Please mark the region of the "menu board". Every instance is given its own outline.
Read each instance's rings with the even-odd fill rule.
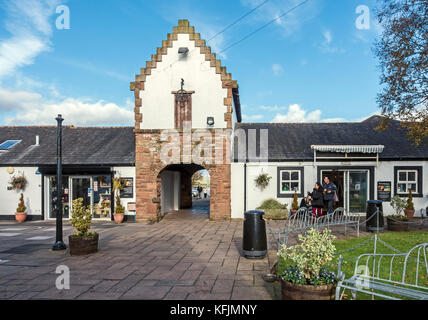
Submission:
[[[122,178],[124,182],[123,188],[124,189],[120,190],[120,197],[123,198],[133,198],[133,187],[134,181],[133,183],[133,178]]]
[[[383,202],[387,202],[391,201],[391,181],[379,181],[377,185],[377,199],[383,201]]]

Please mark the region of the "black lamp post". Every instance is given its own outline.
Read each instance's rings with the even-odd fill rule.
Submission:
[[[64,119],[59,114],[56,120],[57,120],[57,174],[56,178],[57,182],[57,189],[56,222],[56,241],[52,249],[55,250],[65,250],[66,246],[63,241],[63,236],[62,213],[62,123]]]

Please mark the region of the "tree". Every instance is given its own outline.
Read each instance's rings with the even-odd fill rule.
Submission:
[[[203,176],[199,170],[198,172],[194,173],[192,177],[192,185],[195,185],[200,184],[203,179]]]
[[[428,0],[381,0],[381,5],[377,15],[378,21],[384,30],[382,35],[375,45],[375,53],[378,58],[381,71],[380,81],[382,89],[377,98],[378,105],[385,119],[378,129],[387,129],[389,120],[394,119],[402,121],[402,126],[406,128],[409,136],[417,146],[423,141],[428,142],[428,31]]]

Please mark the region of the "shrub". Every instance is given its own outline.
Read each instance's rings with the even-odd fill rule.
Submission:
[[[74,200],[73,199],[72,217],[70,221],[72,225],[78,232],[77,236],[85,236],[92,235],[88,231],[91,226],[92,217],[89,206],[83,206],[83,198],[79,198]]]
[[[298,196],[296,190],[295,191],[295,192],[293,196],[292,209],[294,210],[298,210],[299,206],[298,205]]]
[[[268,199],[262,202],[262,204],[256,209],[287,209],[287,204],[282,204],[276,200],[272,198],[273,199]]]
[[[413,190],[409,189],[409,195],[407,200],[406,209],[407,210],[414,210],[414,206],[413,202],[412,191]]]
[[[17,209],[16,210],[17,213],[22,213],[26,212],[26,206],[25,206],[23,193],[22,192],[20,198]]]
[[[395,211],[396,215],[399,216],[403,212],[406,207],[406,201],[397,195],[393,197],[392,198],[390,204]]]
[[[288,248],[286,245],[282,245],[278,253],[280,259],[289,260],[296,266],[301,274],[306,280],[307,284],[315,279],[319,278],[321,270],[333,259],[333,255],[336,249],[333,242],[336,237],[331,234],[331,230],[325,229],[322,233],[311,227],[306,236],[298,235],[300,244]]]
[[[116,196],[115,213],[122,214],[126,211],[125,210],[124,206],[121,205],[120,195],[118,193]]]

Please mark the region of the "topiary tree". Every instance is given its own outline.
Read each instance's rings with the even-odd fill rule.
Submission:
[[[79,198],[74,200],[73,199],[72,217],[70,221],[72,225],[78,232],[77,236],[87,236],[91,234],[87,233],[91,226],[92,217],[89,206],[83,206],[83,198]]]
[[[125,210],[124,206],[121,205],[120,195],[118,194],[117,193],[115,200],[116,201],[115,208],[115,213],[122,214],[126,211]]]
[[[406,210],[414,210],[414,207],[412,195],[412,191],[413,190],[409,189],[409,195],[407,201]]]
[[[298,210],[299,206],[298,205],[298,196],[296,191],[296,189],[293,197],[292,208],[294,210]]]
[[[23,193],[22,192],[20,198],[17,209],[16,210],[17,213],[22,213],[26,212],[26,206],[25,206]]]

